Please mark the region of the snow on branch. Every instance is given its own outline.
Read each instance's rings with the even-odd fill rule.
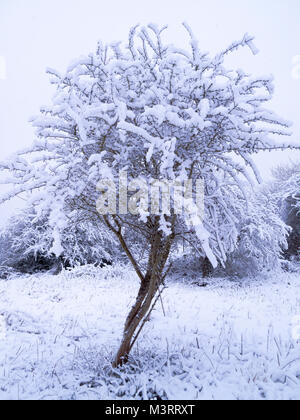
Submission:
[[[195,181],[200,178],[205,182],[206,210],[203,221],[195,225],[194,234],[203,250],[214,266],[217,260],[222,263],[237,241],[235,225],[242,204],[247,212],[243,182],[252,183],[245,167],[251,167],[259,180],[259,174],[250,157],[259,151],[295,148],[299,146],[278,143],[278,137],[290,135],[290,124],[264,107],[271,100],[274,88],[272,78],[268,76],[254,77],[241,70],[227,69],[224,62],[227,55],[244,47],[249,47],[253,54],[258,54],[253,37],[247,34],[240,40],[232,44],[216,56],[211,56],[200,49],[196,38],[188,24],[183,23],[189,38],[187,48],[183,49],[165,42],[162,35],[167,28],[151,24],[147,26],[136,25],[130,30],[127,45],[119,42],[108,45],[99,42],[95,52],[74,60],[63,75],[52,69],[46,70],[57,87],[52,104],[41,109],[40,115],[32,119],[37,138],[32,147],[19,152],[11,161],[0,163],[0,170],[10,174],[6,181],[14,186],[11,193],[2,197],[2,202],[20,194],[36,195],[37,210],[49,214],[49,208],[59,201],[61,214],[76,211],[84,212],[86,217],[95,217],[98,194],[96,186],[102,177],[118,180],[120,171],[127,170],[129,181],[142,176],[148,183],[152,179],[162,180],[166,178]],[[126,223],[143,231],[148,228],[139,217],[127,214]],[[162,215],[165,236],[175,227]],[[59,252],[58,231],[55,227],[54,234]],[[235,164],[234,154],[243,161],[239,165]],[[233,185],[241,193],[232,192]],[[232,194],[226,195],[226,185]]]

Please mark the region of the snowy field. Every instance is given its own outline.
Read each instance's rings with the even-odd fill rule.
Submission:
[[[87,268],[63,273],[58,276],[40,275],[15,278],[8,281],[0,280],[0,314],[5,322],[0,331],[0,399],[186,399],[300,399],[300,341],[296,341],[298,332],[295,324],[300,313],[300,274],[279,273],[269,277],[239,281],[232,279],[211,279],[206,287],[202,287],[202,280],[187,274],[184,281],[174,273],[163,295],[163,304],[159,302],[134,349],[129,365],[119,370],[111,370],[110,363],[118,345],[125,317],[134,299],[139,284],[135,276],[127,267],[118,266],[101,269]]]

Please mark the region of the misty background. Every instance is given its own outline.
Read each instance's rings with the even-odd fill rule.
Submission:
[[[235,53],[227,62],[228,67],[239,67],[250,73],[258,75],[274,74],[275,80],[275,93],[271,108],[282,117],[293,122],[293,137],[284,141],[300,144],[300,70],[296,66],[300,61],[300,0],[209,0],[147,0],[108,1],[101,0],[0,0],[0,160],[4,160],[16,151],[30,145],[34,137],[34,132],[27,120],[38,113],[41,106],[50,104],[53,91],[45,71],[48,66],[63,73],[73,59],[95,50],[98,39],[108,43],[119,39],[126,42],[129,28],[138,23],[146,25],[151,22],[162,25],[169,24],[168,41],[182,47],[188,45],[188,37],[181,24],[184,20],[191,26],[202,50],[215,54],[236,40],[241,39],[246,32],[256,37],[255,43],[261,53],[254,57],[248,49]],[[271,175],[271,168],[279,164],[300,159],[300,151],[287,151],[285,152],[264,152],[256,156],[255,160],[264,179],[269,179]],[[17,199],[0,208],[0,224],[4,223],[7,218],[20,203]],[[0,185],[0,194],[7,188]]]

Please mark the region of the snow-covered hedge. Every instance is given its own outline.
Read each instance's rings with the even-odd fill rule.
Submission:
[[[47,218],[43,216],[39,216],[33,209],[26,209],[10,219],[8,223],[1,233],[0,240],[0,264],[17,269],[22,272],[34,272],[48,270],[52,269],[58,271],[62,266],[67,267],[88,264],[95,264],[99,265],[109,262],[113,259],[112,245],[114,241],[107,233],[104,237],[103,227],[93,221],[93,223],[82,222],[72,223],[68,228],[63,231],[62,241],[64,252],[60,257],[56,257],[53,249],[51,231]],[[113,249],[117,251],[116,245]]]
[[[263,270],[275,270],[280,268],[283,251],[288,248],[287,238],[290,231],[289,227],[280,219],[276,206],[260,191],[254,195],[249,203],[249,211],[241,220],[237,248],[230,256],[227,263],[227,271],[231,272],[235,272],[240,275],[249,275],[257,273]]]

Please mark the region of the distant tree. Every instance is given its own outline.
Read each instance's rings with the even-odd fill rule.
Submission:
[[[294,163],[287,165],[278,167],[273,170],[274,180],[268,187],[268,198],[276,203],[280,215],[286,224],[292,228],[288,240],[288,246],[285,254],[287,258],[295,257],[300,255],[300,163]]]
[[[284,251],[288,249],[288,244],[287,240],[290,233],[290,229],[283,221],[279,215],[277,206],[261,189],[249,193],[248,210],[240,216],[238,240],[236,249],[229,257],[226,266],[226,270],[237,275],[254,275],[266,270],[275,270],[280,267]]]
[[[39,117],[32,120],[39,136],[33,147],[20,153],[10,162],[3,163],[2,168],[10,172],[9,180],[15,187],[3,200],[31,191],[34,195],[31,199],[39,213],[49,214],[49,225],[54,231],[53,250],[62,251],[62,243],[59,233],[69,226],[65,208],[82,212],[87,219],[98,214],[99,219],[117,238],[140,279],[140,288],[135,302],[125,322],[123,338],[114,362],[116,366],[125,362],[160,293],[170,267],[168,261],[177,238],[186,236],[209,260],[213,267],[226,262],[227,256],[236,246],[241,201],[234,199],[244,191],[240,176],[250,181],[246,165],[257,173],[249,155],[259,151],[285,148],[274,143],[274,135],[289,135],[289,124],[263,106],[273,96],[273,83],[270,77],[253,77],[240,70],[225,69],[224,61],[226,56],[242,47],[249,47],[253,53],[257,53],[252,37],[247,35],[214,57],[201,52],[189,27],[184,24],[190,36],[190,50],[183,50],[163,42],[162,35],[166,28],[160,29],[154,25],[132,28],[127,46],[118,43],[108,46],[98,45],[97,51],[74,62],[63,75],[49,69],[52,80],[57,89],[52,106],[43,108]],[[126,171],[129,183],[139,177],[149,186],[153,180],[168,180],[193,181],[193,185],[201,178],[205,183],[205,218],[193,200],[185,200],[185,213],[181,216],[162,208],[155,213],[146,211],[141,201],[133,197],[139,211],[130,213],[123,208],[115,214],[100,214],[95,203],[104,195],[95,188],[101,178],[116,185],[121,171]],[[115,196],[105,196],[113,205]],[[238,157],[242,163],[238,163],[234,156]]]

